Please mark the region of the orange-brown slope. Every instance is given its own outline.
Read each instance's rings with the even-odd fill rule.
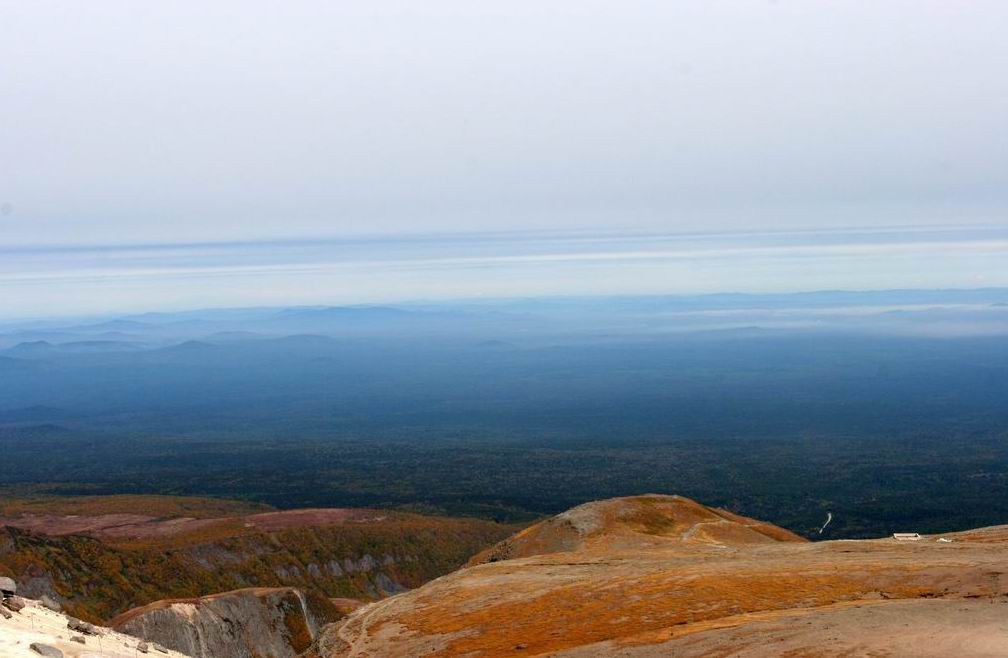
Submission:
[[[435,580],[420,589],[361,608],[324,633],[317,652],[327,658],[374,656],[530,656],[579,651],[585,656],[657,647],[689,634],[748,623],[756,616],[789,613],[853,602],[887,605],[892,600],[1004,596],[1008,591],[1008,542],[996,539],[998,532],[981,533],[988,541],[968,541],[974,534],[956,536],[953,543],[938,543],[932,537],[907,545],[890,540],[805,542],[786,531],[676,497],[644,496],[584,505],[514,537],[508,550],[521,557],[500,560],[505,555],[484,555],[477,561],[487,561]]]
[[[955,656],[1002,658],[1008,646],[1008,602],[1001,600],[993,603],[988,599],[913,599],[869,602],[846,602],[824,607],[746,615],[712,624],[709,630],[695,628],[658,644],[598,643],[552,654],[552,658],[595,658],[618,655],[622,658],[704,658],[855,657],[886,657],[945,658]]]
[[[645,495],[586,503],[536,524],[476,555],[468,562],[469,566],[490,562],[567,551],[582,550],[597,543],[606,546],[627,542],[632,545],[643,537],[649,536],[689,543],[715,545],[724,543],[735,545],[767,543],[778,541],[802,542],[806,540],[783,528],[716,508],[707,507],[682,496]]]

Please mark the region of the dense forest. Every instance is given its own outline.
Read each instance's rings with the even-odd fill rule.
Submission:
[[[284,508],[311,506],[377,506],[522,523],[590,499],[646,492],[677,493],[782,525],[810,537],[832,511],[834,519],[823,538],[876,536],[899,530],[943,531],[1008,522],[1008,339],[984,330],[932,336],[840,326],[836,321],[798,329],[762,324],[669,331],[666,309],[653,301],[622,307],[533,314],[495,308],[434,313],[386,309],[363,312],[311,310],[307,329],[341,328],[324,334],[273,335],[244,316],[229,324],[191,317],[107,323],[101,341],[24,340],[4,350],[0,383],[0,481],[60,493],[142,493],[208,495],[262,502]],[[928,307],[929,316],[913,318],[914,327],[940,327],[955,319]],[[909,311],[885,309],[875,317],[905,328]],[[274,332],[293,331],[289,314],[269,316]],[[108,345],[110,331],[121,342],[147,329],[146,343]],[[1006,309],[988,298],[988,320]],[[734,298],[717,302],[722,309],[747,306]],[[817,302],[807,297],[793,302],[807,309]]]

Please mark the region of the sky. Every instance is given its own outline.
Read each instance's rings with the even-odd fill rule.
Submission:
[[[1008,285],[1004,228],[1008,227],[1008,39],[1008,5],[1001,1],[555,1],[192,2],[0,2],[0,317],[298,301],[332,303],[469,296]]]

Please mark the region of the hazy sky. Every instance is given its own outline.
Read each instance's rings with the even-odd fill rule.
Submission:
[[[895,226],[1008,225],[1008,3],[1001,1],[619,1],[563,0],[537,2],[454,0],[339,2],[61,2],[0,0],[0,246],[150,244],[521,230],[687,233]],[[392,290],[375,288],[374,297],[409,296],[411,288],[400,280]],[[928,283],[943,284],[938,247]],[[719,288],[738,289],[746,282],[714,277]],[[55,270],[69,268],[58,251],[47,257]],[[7,303],[38,297],[22,290]]]

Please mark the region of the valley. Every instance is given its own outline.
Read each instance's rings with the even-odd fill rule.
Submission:
[[[335,598],[370,600],[417,586],[460,566],[475,552],[509,535],[516,528],[482,520],[427,516],[387,510],[335,509],[264,511],[262,506],[209,499],[117,496],[67,499],[65,504],[52,497],[3,503],[0,519],[0,574],[16,577],[25,596],[55,599],[69,613],[95,623],[107,620],[126,611],[162,599],[197,597],[249,587],[297,587]],[[160,510],[162,515],[129,513],[130,509]]]

